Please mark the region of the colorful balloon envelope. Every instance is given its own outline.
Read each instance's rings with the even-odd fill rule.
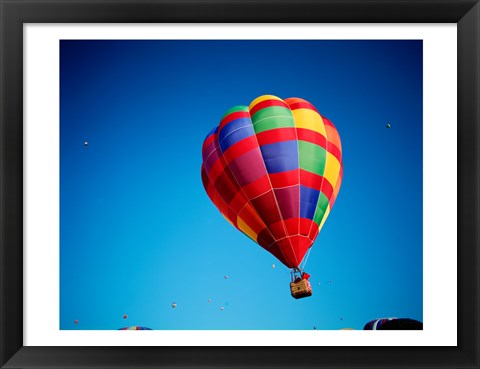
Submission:
[[[391,318],[384,318],[376,319],[372,320],[365,324],[363,330],[423,330],[423,323],[419,321],[413,319],[407,318],[397,318],[393,317]]]
[[[236,106],[227,111],[218,125],[207,135],[202,148],[203,163],[201,170],[202,181],[208,196],[224,217],[234,226],[273,255],[289,268],[298,268],[308,250],[313,244],[332,208],[339,192],[343,174],[341,141],[338,133],[332,122],[320,114],[312,104],[300,98],[290,98],[283,100],[271,94],[257,97],[249,106]]]
[[[118,330],[153,330],[150,328],[138,326],[132,326],[128,327],[121,328]]]

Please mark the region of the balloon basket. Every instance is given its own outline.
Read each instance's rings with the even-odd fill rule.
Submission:
[[[312,289],[311,285],[309,281],[305,279],[296,282],[295,281],[290,283],[291,296],[297,299],[308,297],[312,295]]]

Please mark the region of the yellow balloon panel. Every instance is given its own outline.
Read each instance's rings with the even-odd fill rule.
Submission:
[[[283,100],[273,95],[262,95],[252,101],[253,102],[249,105],[249,109],[251,109],[257,104],[263,101],[268,100],[276,100],[284,102],[283,101]]]
[[[292,111],[295,123],[296,128],[303,128],[312,130],[319,133],[325,137],[326,135],[326,131],[325,126],[321,117],[318,113],[310,109],[297,109]]]
[[[324,176],[329,182],[332,186],[334,188],[335,188],[340,171],[340,164],[337,158],[329,152],[327,152],[326,159],[326,163],[324,172]]]

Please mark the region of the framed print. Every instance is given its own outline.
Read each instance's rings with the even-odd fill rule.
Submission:
[[[166,1],[24,2],[1,0],[2,18],[1,63],[1,336],[1,368],[38,367],[246,367],[425,367],[478,368],[478,173],[479,5],[477,1],[358,1],[170,2]]]

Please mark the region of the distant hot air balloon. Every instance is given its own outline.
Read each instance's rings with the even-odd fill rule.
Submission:
[[[128,317],[127,313],[126,315],[125,313],[123,316],[123,319],[127,319]]]
[[[419,321],[408,318],[382,318],[380,319],[376,319],[369,322],[364,326],[363,330],[423,330],[423,323]]]
[[[176,302],[173,302],[171,305],[171,307],[175,309],[177,306]]]
[[[397,319],[395,318],[378,318],[380,319],[376,319],[372,320],[365,324],[364,329],[365,330],[379,330],[381,326],[382,325],[388,321],[390,320]]]
[[[74,320],[74,324],[77,325],[79,322],[79,320]]]
[[[283,100],[271,94],[257,97],[249,106],[236,106],[227,111],[219,123],[206,137],[202,149],[203,163],[201,169],[202,182],[209,198],[229,222],[295,272],[300,271],[300,264],[321,230],[336,200],[343,177],[342,150],[339,134],[331,121],[320,114],[312,104],[300,98],[290,98]]]
[[[130,327],[126,327],[118,329],[119,330],[152,330],[151,328],[136,326],[132,326]]]

